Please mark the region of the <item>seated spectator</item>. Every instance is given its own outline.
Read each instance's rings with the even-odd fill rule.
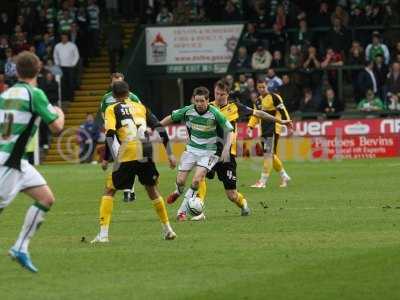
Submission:
[[[190,9],[184,0],[178,0],[176,6],[176,7],[173,11],[173,15],[172,13],[173,18],[173,22],[176,24],[187,24],[189,23],[190,13]]]
[[[275,23],[273,26],[273,30],[269,37],[269,48],[272,52],[279,51],[284,54],[286,48],[287,34],[283,32],[281,27],[277,24]]]
[[[233,91],[232,95],[231,95],[234,100],[238,100],[240,101],[242,96],[245,92],[247,88],[247,79],[244,73],[239,75],[239,80],[235,82],[234,81]]]
[[[357,80],[357,84],[354,93],[355,98],[357,103],[365,96],[368,90],[372,90],[374,94],[378,92],[378,82],[373,71],[373,62],[366,61],[364,69],[359,73]]]
[[[332,88],[328,88],[325,92],[325,94],[323,98],[322,99],[321,108],[321,112],[328,114],[330,114],[335,113],[339,111],[339,104],[336,98],[334,90]]]
[[[280,29],[284,29],[287,25],[287,17],[286,12],[284,6],[280,4],[276,7],[275,14],[272,18],[272,23],[277,25]]]
[[[360,5],[359,4],[354,6],[351,12],[350,27],[353,28],[353,39],[360,41],[361,41],[364,46],[366,44],[365,35],[365,31],[355,29],[355,27],[365,26],[366,24],[366,18],[363,10],[362,10]]]
[[[399,109],[400,87],[400,63],[396,62],[392,64],[391,71],[389,74],[386,82],[387,94],[386,96],[388,104],[388,108],[392,110]]]
[[[352,45],[349,51],[347,63],[349,65],[364,65],[365,59],[364,51],[359,41],[354,41],[353,40]]]
[[[240,99],[240,101],[244,104],[248,106],[253,107],[253,105],[250,101],[251,95],[253,93],[257,93],[256,87],[255,86],[255,82],[253,78],[252,77],[248,77],[246,81],[246,87],[245,91],[241,94]]]
[[[224,81],[227,83],[230,90],[233,91],[234,83],[234,79],[232,75],[231,74],[227,74],[226,76],[225,74]]]
[[[292,44],[297,46],[301,51],[305,51],[313,42],[313,32],[309,30],[305,19],[299,21],[299,30],[293,35],[292,40]]]
[[[303,91],[303,96],[300,101],[299,107],[299,111],[303,113],[314,113],[318,111],[316,102],[313,96],[313,93],[311,89],[307,88],[306,87]]]
[[[384,110],[384,105],[381,99],[377,96],[375,94],[370,88],[369,90],[367,90],[365,98],[360,101],[360,103],[358,103],[357,108],[361,111],[367,112]]]
[[[372,5],[370,10],[367,10],[371,12],[367,14],[367,21],[368,25],[381,25],[383,22],[383,12],[380,4],[376,4]]]
[[[100,136],[100,128],[94,121],[94,117],[92,113],[88,113],[85,122],[80,126],[79,130],[79,134],[77,138],[80,145],[80,149],[79,156],[81,163],[88,163],[92,162],[93,154],[97,144],[97,142]]]
[[[59,65],[55,65],[52,59],[47,59],[46,62],[45,66],[44,64],[44,69],[51,73],[55,76],[60,75],[58,76],[62,76],[62,70]]]
[[[395,61],[398,54],[399,56],[400,52],[400,41],[398,42],[397,42],[393,51],[392,52],[392,60]]]
[[[271,69],[268,69],[266,78],[265,78],[267,85],[268,91],[273,93],[277,92],[278,88],[283,84],[282,79],[277,76],[274,69],[270,68]]]
[[[282,54],[279,50],[277,50],[273,52],[273,56],[272,60],[271,65],[270,67],[275,69],[278,68],[285,68],[285,63],[283,59]]]
[[[290,45],[289,55],[286,56],[286,66],[291,69],[296,69],[300,67],[301,65],[301,55],[300,51],[298,47],[294,45],[292,45],[291,47]]]
[[[12,46],[13,50],[14,53],[17,54],[23,51],[29,51],[30,45],[27,41],[24,34],[22,32],[18,32],[15,34],[15,38]]]
[[[366,49],[365,53],[366,57],[366,60],[370,61],[374,61],[375,57],[378,55],[383,55],[385,64],[389,64],[390,58],[390,53],[388,48],[385,44],[381,43],[381,38],[379,33],[375,31],[372,36],[372,43],[367,46]]]
[[[4,71],[5,79],[7,83],[9,86],[13,85],[16,81],[17,79],[16,66],[16,55],[14,55],[12,50],[13,49],[10,48],[6,49],[6,59],[4,67]]]
[[[246,46],[250,53],[253,53],[256,49],[256,48],[259,43],[259,37],[257,33],[256,32],[256,28],[254,24],[250,23],[249,22],[246,26],[246,29],[243,35],[242,42],[244,46]]]
[[[319,84],[321,77],[321,71],[320,73],[321,63],[317,56],[317,51],[315,47],[311,46],[307,49],[307,53],[302,66],[303,68],[302,73],[303,83],[304,85],[313,89]]]
[[[2,12],[0,16],[0,34],[3,35],[3,34],[8,36],[11,35],[13,27],[13,23],[9,18],[8,14],[6,12]]]
[[[241,20],[241,16],[239,11],[235,4],[232,0],[227,0],[226,3],[225,7],[222,13],[221,20],[229,22],[230,21],[239,21]]]
[[[246,47],[242,46],[240,47],[239,47],[237,56],[234,60],[233,62],[233,66],[237,69],[247,68],[250,69],[251,67],[251,61],[249,56],[248,56]]]
[[[312,19],[311,19],[313,28],[314,27],[330,27],[331,25],[331,20],[329,12],[329,7],[327,1],[321,1],[319,5],[319,11],[316,13],[312,15]]]
[[[272,57],[269,51],[267,50],[262,46],[257,46],[257,51],[253,53],[251,65],[254,70],[264,70],[270,67],[272,61]]]
[[[284,99],[284,103],[289,112],[293,112],[297,110],[298,110],[300,96],[300,92],[296,84],[291,80],[289,75],[285,73],[282,77],[282,82],[283,84],[279,87],[277,92],[281,95],[282,99]]]
[[[321,68],[338,67],[343,66],[343,60],[342,56],[339,52],[335,52],[333,48],[332,49],[331,47],[327,49],[325,58],[324,59],[321,63]],[[336,90],[337,86],[337,71],[335,70],[328,70],[327,75],[328,73],[328,78],[331,86],[333,86]]]
[[[384,95],[383,91],[386,79],[389,72],[388,66],[384,64],[384,59],[382,55],[377,55],[376,57],[375,55],[374,63],[373,72],[377,81],[378,90],[377,95],[382,99],[384,99]]]
[[[0,60],[5,61],[6,59],[6,49],[10,48],[10,46],[8,42],[7,36],[1,36],[0,39]]]
[[[333,25],[335,21],[335,19],[339,19],[340,20],[342,25],[347,27],[349,23],[349,16],[347,12],[345,10],[343,6],[339,5],[337,5],[334,12],[333,12],[331,16],[331,21]]]
[[[336,52],[344,51],[346,53],[350,47],[351,40],[351,36],[349,31],[342,25],[342,22],[340,18],[334,18],[333,25],[333,26],[328,32],[325,36],[325,46],[333,48]]]
[[[161,25],[172,24],[173,20],[174,22],[174,17],[172,13],[170,12],[166,6],[163,6],[160,11],[156,18],[156,23]]]

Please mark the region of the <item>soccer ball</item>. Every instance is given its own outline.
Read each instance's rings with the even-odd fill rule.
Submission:
[[[187,209],[192,216],[196,216],[200,215],[203,211],[203,204],[200,198],[199,197],[195,197],[195,198],[190,199],[187,204]]]

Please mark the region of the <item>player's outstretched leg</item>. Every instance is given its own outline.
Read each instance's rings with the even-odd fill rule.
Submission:
[[[13,247],[8,251],[11,258],[30,271],[36,273],[38,270],[31,261],[28,248],[31,239],[35,234],[44,220],[45,215],[49,210],[55,200],[50,188],[46,185],[25,189],[25,193],[35,199],[36,201],[27,211],[23,225],[18,238]]]
[[[239,193],[237,190],[225,190],[227,196],[230,201],[232,201],[235,205],[241,209],[241,215],[244,216],[249,216],[251,213],[251,211],[248,205],[247,201],[244,197],[243,194]]]

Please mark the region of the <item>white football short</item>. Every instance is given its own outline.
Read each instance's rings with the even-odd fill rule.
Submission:
[[[179,167],[179,171],[190,171],[194,168],[192,167],[198,166],[203,167],[209,170],[211,170],[214,166],[219,160],[218,156],[214,154],[205,154],[201,155],[185,150],[187,151],[184,151],[181,157]]]
[[[31,187],[42,186],[47,184],[45,180],[39,172],[26,160],[21,160],[21,171],[15,169],[0,165],[0,209],[8,206],[16,196],[19,192]]]

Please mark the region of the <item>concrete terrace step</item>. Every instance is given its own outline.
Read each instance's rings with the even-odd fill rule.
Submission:
[[[85,90],[81,90],[75,91],[75,96],[98,96],[102,97],[106,92],[109,88],[109,86],[108,85],[106,89],[95,89],[91,91]]]
[[[84,74],[91,74],[95,73],[100,74],[109,74],[109,68],[107,67],[89,67],[84,70]]]
[[[105,78],[86,78],[82,79],[82,85],[89,84],[105,84],[109,85],[110,81],[111,80],[107,77]]]
[[[104,83],[102,84],[81,84],[80,89],[83,90],[107,90],[108,87],[109,89],[109,85],[108,83]]]

